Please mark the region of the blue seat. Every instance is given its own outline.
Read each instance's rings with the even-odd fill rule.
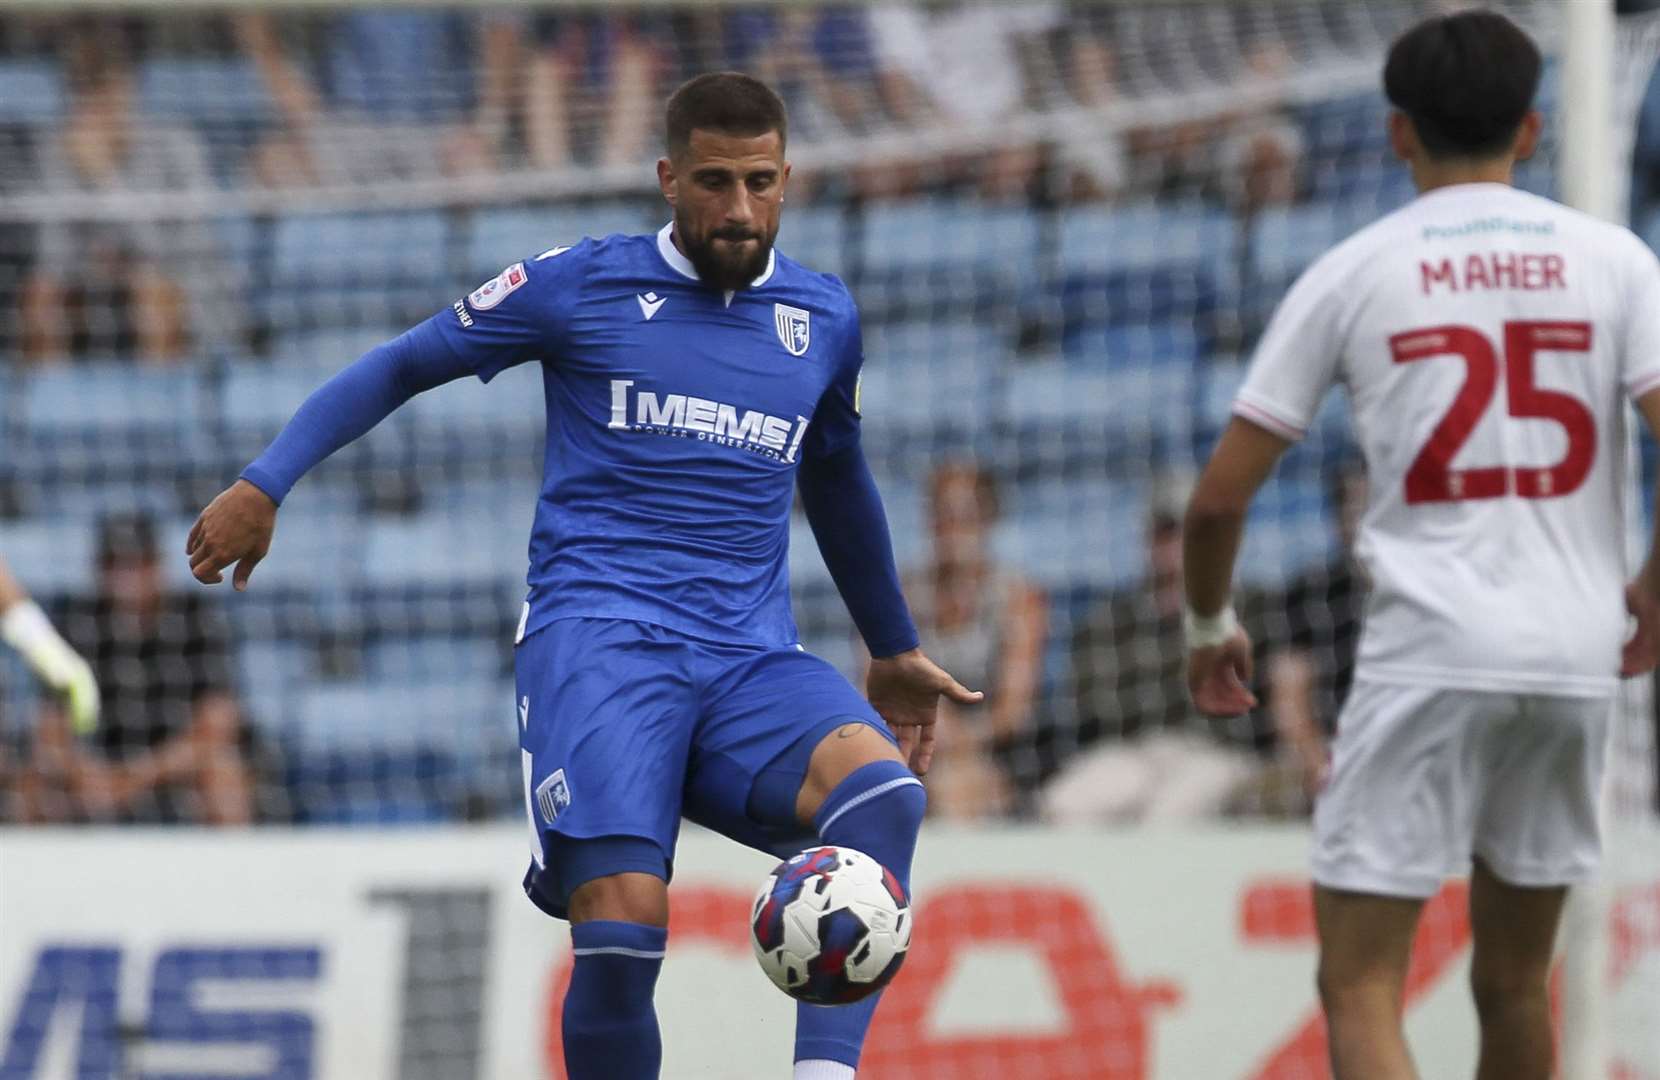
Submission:
[[[1200,320],[1190,318],[1159,322],[1110,324],[1105,327],[1076,323],[1063,338],[1062,348],[1068,359],[1085,366],[1114,368],[1125,367],[1166,366],[1189,369],[1197,367],[1205,350],[1207,336],[1198,324]]]
[[[474,761],[516,741],[515,700],[511,681],[487,676],[483,678],[385,682],[363,681],[318,684],[303,690],[284,729],[285,739],[302,753],[392,751],[429,748],[456,762]]]
[[[354,325],[349,327],[287,332],[279,328],[273,335],[271,347],[271,363],[279,367],[293,367],[330,374],[344,367],[370,350],[397,337],[404,328],[389,325]]]
[[[1404,165],[1384,164],[1369,157],[1359,162],[1343,159],[1316,160],[1309,169],[1311,196],[1316,201],[1345,201],[1355,203],[1358,211],[1375,219],[1402,207],[1412,201],[1417,194],[1411,175]]]
[[[1319,472],[1312,469],[1281,467],[1256,496],[1250,511],[1236,576],[1241,586],[1279,591],[1301,574],[1317,570],[1332,561],[1339,548],[1336,525]]]
[[[507,641],[481,637],[458,637],[451,635],[422,635],[406,637],[389,637],[373,641],[364,648],[364,672],[370,680],[392,683],[483,680],[496,679],[504,675],[504,661],[508,658]]]
[[[180,368],[160,370],[122,363],[71,366],[38,371],[11,383],[22,397],[18,417],[25,431],[37,435],[70,432],[157,432],[180,433],[199,424],[203,414],[204,395],[202,378],[194,369]]]
[[[1035,274],[1042,229],[1040,217],[1029,207],[980,201],[926,198],[872,202],[860,220],[859,240],[864,269],[877,272],[929,268],[990,271],[1024,279]]]
[[[0,62],[0,123],[14,123],[44,126],[55,124],[62,116],[66,105],[61,73],[57,65],[47,61],[13,61]]]
[[[1387,105],[1380,95],[1369,92],[1314,103],[1302,109],[1302,121],[1309,151],[1312,156],[1357,155],[1371,155],[1383,158],[1388,153]]]
[[[460,379],[417,396],[405,406],[418,432],[448,432],[468,436],[493,433],[524,441],[540,461],[541,438],[546,426],[546,408],[543,389],[543,369],[539,363],[526,363],[507,369],[485,384],[474,378]]]
[[[1012,334],[1007,326],[962,319],[913,319],[874,325],[865,329],[863,340],[865,356],[870,367],[911,367],[936,368],[951,371],[967,368],[995,369],[1009,359],[1015,349]]]
[[[995,533],[996,554],[1044,588],[1116,588],[1140,579],[1145,571],[1146,484],[1141,480],[1071,479],[1038,480],[1018,485]]]
[[[866,364],[862,377],[862,423],[866,446],[875,461],[894,472],[908,473],[941,454],[968,453],[984,445],[994,430],[994,408],[1000,383],[1000,369],[969,354],[955,355],[945,352],[929,361]]]
[[[483,209],[475,213],[468,238],[466,263],[470,273],[489,276],[516,262],[527,261],[557,246],[573,246],[585,237],[602,238],[615,233],[635,235],[653,231],[663,223],[647,212],[646,204],[638,201],[605,201],[589,203],[564,203],[534,208]]]
[[[1256,218],[1249,236],[1250,266],[1253,275],[1283,287],[1326,252],[1375,219],[1374,209],[1354,200],[1313,202],[1299,205],[1265,208]]]
[[[390,316],[399,320],[427,315],[453,300],[454,275],[448,273],[449,222],[442,211],[295,214],[278,218],[271,229],[271,284],[257,299],[261,314],[269,325],[285,327],[341,326],[384,323]]]
[[[523,582],[529,569],[525,530],[460,511],[454,514],[428,513],[406,518],[369,518],[363,542],[363,579],[373,588],[416,589],[482,589]]]
[[[1196,326],[1213,317],[1224,294],[1223,282],[1206,270],[1188,265],[1165,265],[1094,274],[1074,274],[1063,277],[1038,298],[1048,312],[1058,315],[1063,341],[1091,326],[1144,326],[1150,323],[1185,322]]]
[[[1192,371],[1173,365],[1127,365],[1088,370],[1061,362],[1027,364],[1011,374],[1002,398],[1001,413],[1010,438],[1009,455],[1024,461],[1059,467],[1127,456],[1135,460],[1190,459],[1194,442],[1197,399]]]
[[[70,592],[90,592],[94,584],[95,530],[89,522],[61,520],[31,520],[18,522],[0,522],[0,556],[4,556],[13,573],[29,592],[39,595],[49,595]]]
[[[1062,273],[1102,273],[1176,265],[1219,267],[1232,263],[1238,240],[1238,226],[1225,211],[1199,201],[1173,202],[1158,199],[1119,207],[1074,207],[1062,213],[1059,226],[1059,268]]]
[[[273,112],[271,100],[261,76],[250,62],[242,60],[194,60],[158,59],[145,62],[139,71],[138,89],[140,108],[154,117],[199,122],[238,122],[252,125],[268,120]]]
[[[846,272],[846,251],[848,235],[848,219],[843,207],[835,205],[790,206],[782,216],[780,230],[776,242],[777,250],[811,270],[844,276]]]
[[[262,436],[273,434],[287,423],[299,406],[343,364],[331,366],[271,365],[230,367],[226,371],[220,388],[220,420],[230,430],[258,432]]]
[[[314,598],[329,594],[341,595],[364,577],[363,519],[339,506],[318,505],[318,485],[301,484],[284,503],[270,551],[255,570],[252,588],[264,593],[279,591],[304,593]]]

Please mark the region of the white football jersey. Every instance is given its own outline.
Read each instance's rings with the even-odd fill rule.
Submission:
[[[1302,436],[1332,384],[1346,387],[1371,491],[1356,551],[1372,582],[1356,673],[1362,679],[1478,690],[1597,696],[1615,691],[1626,622],[1624,607],[1628,418],[1625,402],[1660,387],[1660,262],[1632,232],[1500,184],[1473,184],[1433,190],[1333,249],[1299,278],[1270,322],[1233,409],[1236,415],[1290,439]]]

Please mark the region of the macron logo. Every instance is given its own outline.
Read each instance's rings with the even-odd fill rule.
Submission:
[[[636,297],[645,320],[650,321],[666,301],[666,296],[660,299],[654,291]]]

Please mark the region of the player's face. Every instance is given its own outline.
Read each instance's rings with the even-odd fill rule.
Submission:
[[[705,283],[720,289],[744,288],[764,271],[780,223],[782,196],[791,168],[783,158],[782,138],[776,131],[752,138],[699,129],[693,131],[687,149],[673,159],[659,161],[659,177],[664,196],[674,209],[675,235],[682,250]]]

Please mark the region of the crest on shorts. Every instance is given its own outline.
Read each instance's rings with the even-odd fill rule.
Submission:
[[[778,336],[781,343],[791,354],[798,357],[804,355],[810,344],[809,311],[780,303],[775,306],[775,322]]]
[[[551,825],[556,821],[559,814],[571,805],[571,794],[563,769],[557,769],[537,786],[535,793],[538,807],[545,821]]]
[[[468,302],[475,311],[489,310],[500,304],[509,294],[523,285],[528,279],[522,262],[508,267],[497,276],[484,284],[469,295]]]

